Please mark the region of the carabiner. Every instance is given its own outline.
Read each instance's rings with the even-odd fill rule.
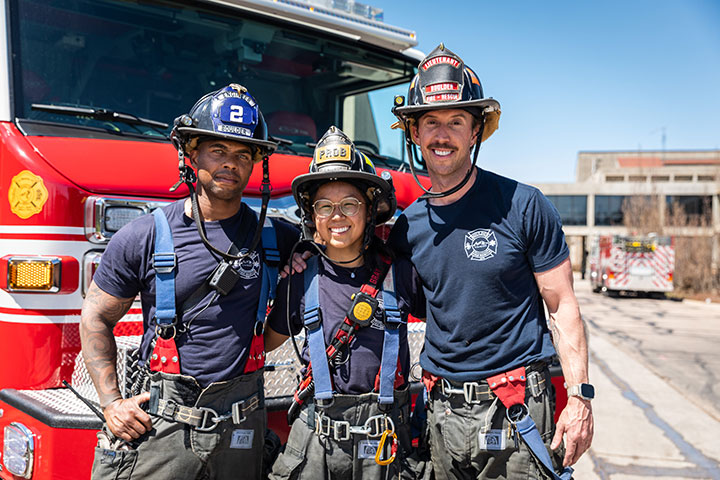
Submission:
[[[379,442],[376,453],[375,458],[375,462],[379,465],[383,466],[391,464],[395,459],[397,447],[397,436],[393,430],[387,429],[383,433]],[[381,460],[382,453],[384,448],[385,442],[388,435],[392,435],[393,443],[391,447],[391,456],[387,459]]]

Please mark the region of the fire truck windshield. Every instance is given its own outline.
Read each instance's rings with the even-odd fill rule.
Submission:
[[[285,140],[282,147],[298,154],[311,155],[311,146],[330,125],[338,125],[382,165],[400,167],[402,139],[390,132],[388,118],[393,93],[404,92],[415,71],[417,60],[398,52],[355,41],[342,35],[228,7],[196,2],[97,0],[75,0],[69,3],[50,0],[10,0],[10,41],[13,54],[14,115],[24,132],[30,135],[91,136],[125,134],[163,141],[170,130],[141,122],[116,122],[104,115],[67,114],[74,108],[127,113],[136,118],[170,123],[189,109],[198,97],[233,82],[245,85],[260,103],[271,135]],[[35,103],[60,109],[31,107]]]

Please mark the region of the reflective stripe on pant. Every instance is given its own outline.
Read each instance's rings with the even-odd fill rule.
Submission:
[[[362,434],[352,434],[348,440],[335,440],[332,433],[328,436],[318,436],[308,424],[306,414],[302,414],[293,423],[284,452],[276,460],[269,478],[273,480],[295,479],[328,480],[388,479],[397,478],[402,473],[404,478],[413,478],[405,458],[411,449],[409,430],[409,390],[395,391],[395,403],[388,415],[393,420],[398,441],[398,447],[395,461],[387,466],[380,466],[375,461],[375,450],[380,438],[370,438]],[[316,419],[322,414],[336,421],[345,421],[353,426],[364,425],[368,418],[381,413],[378,407],[377,394],[365,394],[363,395],[335,395],[333,405],[326,408],[315,408]],[[387,441],[388,448],[383,451],[382,458],[389,458],[390,436]],[[307,413],[309,409],[306,404],[302,410]]]
[[[235,425],[231,419],[220,422],[216,428],[209,432],[196,431],[188,425],[151,416],[153,428],[136,449],[124,452],[97,448],[92,473],[92,479],[144,480],[223,479],[257,479],[261,478],[264,440],[267,421],[265,409],[261,408],[247,414],[245,422]],[[233,403],[250,396],[261,388],[263,371],[259,371],[227,381],[214,383],[204,389],[200,388],[192,377],[154,372],[150,377],[150,384],[160,384],[162,398],[187,406],[212,408],[220,415],[229,412]]]
[[[520,438],[510,432],[505,414],[505,408],[500,401],[487,400],[476,404],[467,404],[462,395],[443,396],[439,384],[431,392],[428,404],[429,440],[434,471],[436,480],[457,479],[505,479],[510,480],[547,479],[542,469]],[[555,430],[554,419],[554,388],[545,388],[536,398],[526,389],[525,402],[548,450]],[[563,446],[550,454],[556,470],[562,462],[564,451]],[[545,379],[545,385],[551,386],[549,371],[545,368],[541,373]],[[487,425],[486,432],[482,435],[483,425]]]

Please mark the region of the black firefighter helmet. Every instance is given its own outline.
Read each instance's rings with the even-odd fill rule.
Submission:
[[[464,109],[480,120],[485,120],[481,141],[485,141],[497,129],[501,112],[499,102],[491,97],[485,98],[480,80],[473,70],[465,65],[461,58],[441,44],[420,62],[417,73],[410,84],[406,105],[395,105],[392,110],[400,121],[392,126],[396,128],[404,128],[406,123],[412,125],[422,114],[432,110],[449,109]]]
[[[302,209],[307,219],[312,217],[312,196],[322,184],[333,181],[343,181],[353,185],[362,191],[373,204],[377,205],[376,216],[376,225],[381,224],[389,220],[395,212],[397,205],[391,178],[389,172],[384,172],[382,177],[378,175],[373,164],[365,154],[357,150],[351,140],[337,127],[331,126],[316,145],[309,169],[309,173],[298,176],[292,181],[292,191],[298,205]]]

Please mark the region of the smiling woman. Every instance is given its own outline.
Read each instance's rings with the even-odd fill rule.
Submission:
[[[303,213],[306,237],[319,240],[324,247],[315,246],[321,254],[308,259],[308,270],[280,282],[277,300],[269,316],[265,337],[266,350],[271,350],[305,327],[308,333],[300,360],[307,366],[289,411],[292,427],[285,452],[277,459],[270,479],[296,478],[301,474],[320,478],[388,478],[396,476],[408,462],[393,460],[410,454],[409,420],[409,353],[406,324],[409,313],[422,319],[425,305],[422,289],[413,267],[407,260],[393,260],[392,254],[375,235],[375,227],[392,217],[397,203],[390,183],[376,174],[374,167],[339,128],[331,127],[318,143],[309,172],[293,180],[293,193]],[[324,405],[321,414],[315,414],[315,405]],[[334,436],[323,424],[334,428]]]

